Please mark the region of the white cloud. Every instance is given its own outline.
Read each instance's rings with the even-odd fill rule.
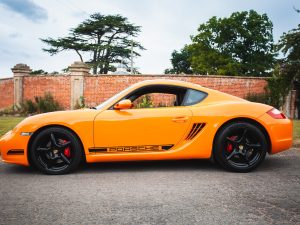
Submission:
[[[0,0],[0,4],[5,7],[14,12],[22,15],[26,18],[35,22],[39,22],[38,21],[47,19],[47,14],[46,10],[41,7],[30,0]]]

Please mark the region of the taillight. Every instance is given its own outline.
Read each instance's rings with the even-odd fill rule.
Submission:
[[[266,113],[269,114],[272,118],[277,119],[285,119],[286,117],[282,112],[274,108],[270,110]]]

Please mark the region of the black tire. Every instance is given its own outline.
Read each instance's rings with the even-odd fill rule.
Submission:
[[[29,150],[30,162],[37,168],[42,172],[46,174],[57,175],[65,174],[70,172],[76,169],[79,165],[82,159],[83,153],[82,149],[81,144],[78,139],[74,133],[66,129],[59,127],[52,127],[44,130],[37,134],[33,141]]]
[[[218,133],[214,143],[214,157],[217,163],[226,169],[237,172],[248,172],[258,167],[260,163],[265,159],[266,153],[268,149],[268,143],[264,134],[258,127],[250,123],[246,122],[234,122],[236,123],[231,123],[222,128]]]

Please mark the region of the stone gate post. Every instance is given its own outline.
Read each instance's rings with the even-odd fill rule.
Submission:
[[[88,65],[82,62],[75,62],[70,66],[69,67],[71,79],[71,109],[74,109],[75,106],[78,101],[79,101],[80,97],[84,95],[84,77],[85,75],[89,75],[89,69]]]
[[[24,64],[17,64],[10,70],[12,70],[14,78],[14,105],[19,106],[23,101],[23,84],[24,76],[25,76],[29,75],[31,71],[32,71],[28,65]]]

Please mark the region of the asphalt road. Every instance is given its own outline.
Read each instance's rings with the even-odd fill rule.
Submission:
[[[220,168],[206,161],[141,162],[93,164],[84,166],[73,174],[61,176],[51,176],[43,175],[32,169],[15,165],[0,163],[0,224],[126,224],[258,224],[300,224],[300,150],[294,149],[267,158],[260,168],[253,172],[245,174],[225,172]]]

